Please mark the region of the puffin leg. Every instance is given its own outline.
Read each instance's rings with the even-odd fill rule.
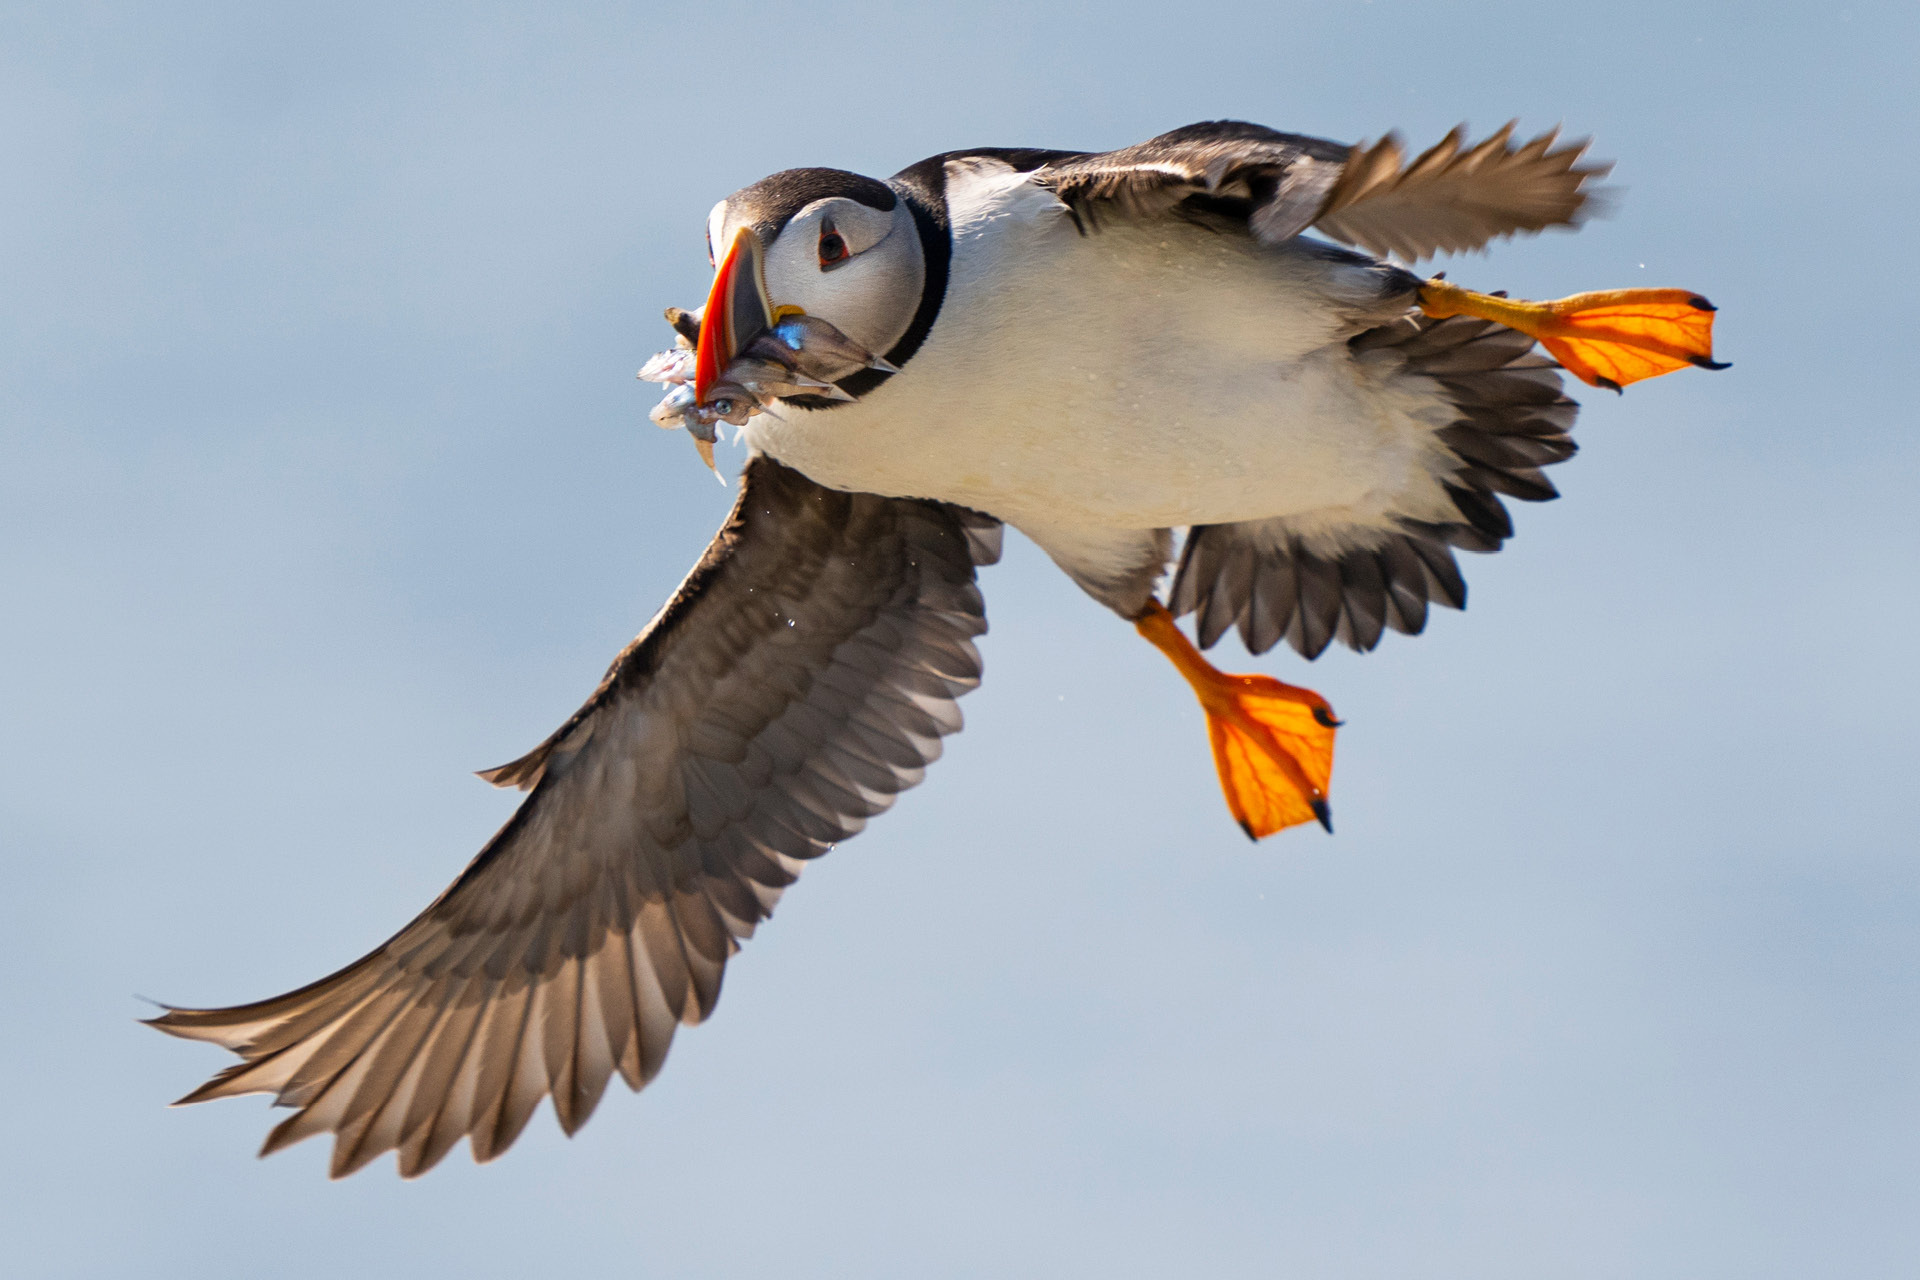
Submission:
[[[1628,289],[1577,294],[1550,302],[1529,302],[1473,292],[1435,278],[1422,285],[1417,299],[1423,312],[1435,318],[1463,315],[1493,321],[1531,336],[1576,377],[1589,384],[1620,391],[1625,385],[1691,365],[1714,370],[1729,367],[1712,359],[1712,329],[1715,307],[1703,297],[1683,289]]]
[[[1263,675],[1228,674],[1215,669],[1178,628],[1170,612],[1155,599],[1134,619],[1138,632],[1170,659],[1192,687],[1205,711],[1213,756],[1229,811],[1251,840],[1312,819],[1332,831],[1328,797],[1335,732],[1339,725],[1324,697]]]

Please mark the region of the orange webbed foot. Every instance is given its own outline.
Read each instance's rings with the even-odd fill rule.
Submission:
[[[1170,613],[1155,600],[1136,621],[1138,631],[1172,660],[1193,688],[1205,711],[1214,759],[1229,811],[1250,838],[1257,839],[1294,825],[1316,820],[1332,831],[1328,799],[1335,733],[1340,724],[1322,696],[1263,675],[1233,675],[1216,670],[1179,630]]]
[[[1712,329],[1716,310],[1706,298],[1683,289],[1629,289],[1582,293],[1548,302],[1529,302],[1473,292],[1435,278],[1422,287],[1419,300],[1423,312],[1438,319],[1461,314],[1494,321],[1532,336],[1565,368],[1586,383],[1618,391],[1628,384],[1691,366],[1718,370],[1729,366],[1712,358]]]

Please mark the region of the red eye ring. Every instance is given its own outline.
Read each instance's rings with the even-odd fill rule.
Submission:
[[[844,239],[829,221],[822,223],[821,232],[818,244],[818,256],[820,268],[825,271],[846,261],[850,256],[850,251]]]

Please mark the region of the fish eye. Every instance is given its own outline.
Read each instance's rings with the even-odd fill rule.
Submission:
[[[821,271],[826,271],[846,261],[850,256],[850,251],[843,236],[834,227],[831,219],[822,219],[818,246],[818,258]]]

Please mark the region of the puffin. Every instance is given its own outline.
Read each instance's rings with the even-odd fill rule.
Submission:
[[[979,683],[986,618],[975,572],[997,559],[1006,525],[1037,543],[1068,578],[1166,655],[1200,700],[1227,811],[1251,839],[1310,822],[1332,829],[1329,791],[1338,719],[1325,697],[1267,676],[1220,672],[1201,653],[1233,630],[1256,656],[1284,643],[1309,660],[1336,642],[1363,652],[1467,600],[1456,551],[1495,552],[1514,531],[1505,503],[1556,497],[1543,469],[1574,454],[1561,371],[1606,390],[1689,366],[1713,368],[1711,303],[1687,289],[1623,289],[1534,302],[1470,290],[1408,264],[1585,219],[1608,168],[1553,130],[1521,143],[1510,124],[1471,146],[1463,126],[1410,161],[1397,134],[1351,145],[1218,120],[1108,152],[986,147],[934,155],[884,180],[826,167],[783,170],[726,197],[705,223],[714,282],[702,308],[666,311],[675,343],[640,372],[667,387],[652,420],[689,433],[709,466],[719,426],[733,426],[748,453],[730,514],[697,565],[571,717],[526,756],[479,775],[527,798],[442,895],[388,941],[339,971],[283,996],[229,1008],[168,1007],[149,1024],[240,1057],[179,1103],[264,1092],[290,1110],[260,1154],[330,1132],[334,1178],[394,1150],[402,1177],[423,1174],[464,1137],[481,1163],[508,1149],[544,1098],[569,1136],[588,1120],[615,1074],[637,1091],[660,1070],[676,1029],[713,1013],[727,962],[804,869],[916,784],[961,722],[957,699]]]

